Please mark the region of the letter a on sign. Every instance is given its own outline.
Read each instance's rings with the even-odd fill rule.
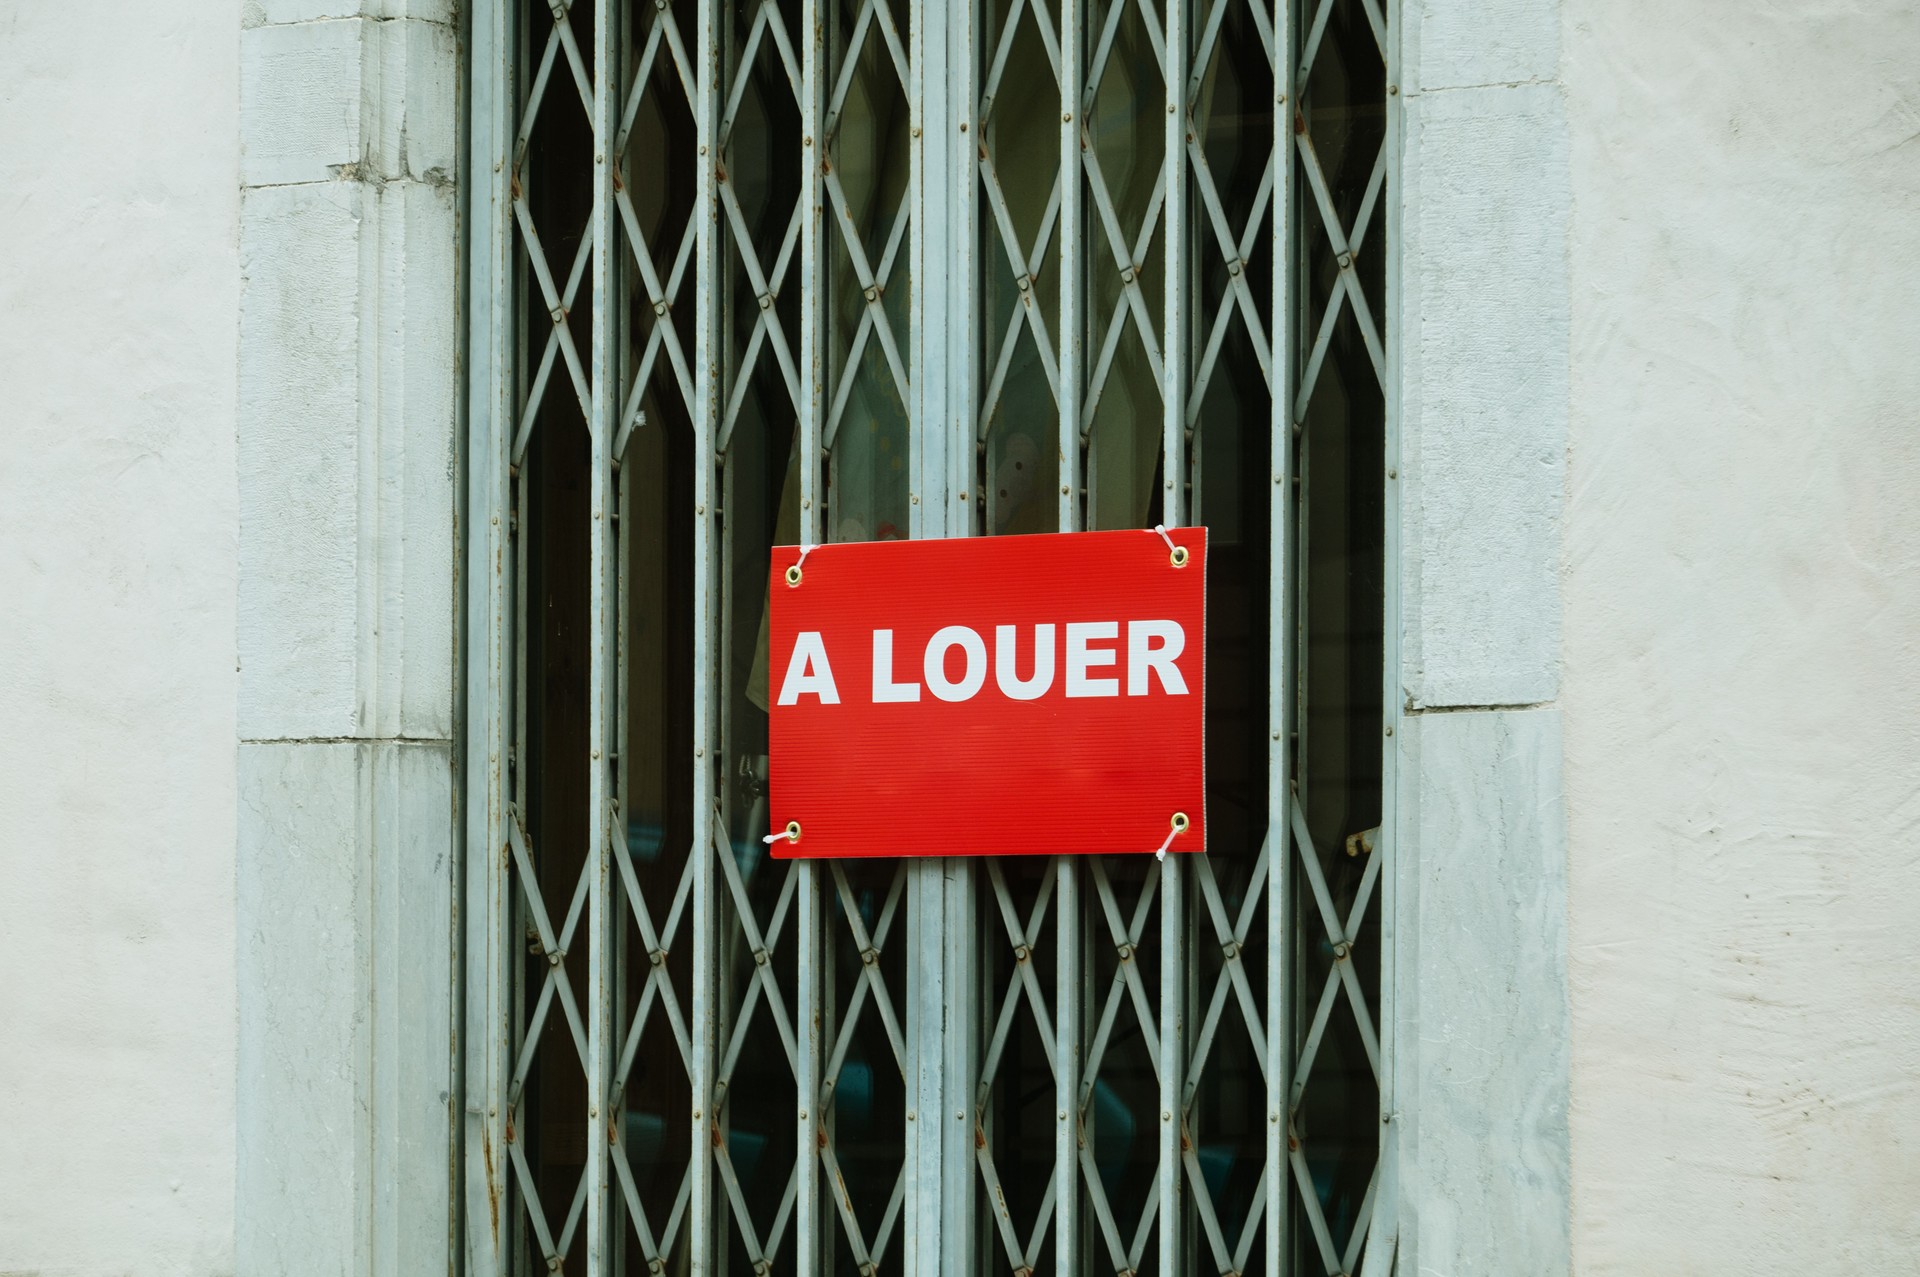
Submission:
[[[770,828],[774,854],[781,857],[1188,852],[1205,850],[1206,529],[1178,529],[845,544],[776,548],[772,559],[770,670],[783,671],[770,714]]]

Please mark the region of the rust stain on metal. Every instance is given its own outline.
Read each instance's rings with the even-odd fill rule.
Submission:
[[[485,1172],[490,1220],[491,1235],[497,1245],[500,1236],[499,1203],[500,1188],[496,1174],[491,1144],[484,1127],[481,1129],[481,1150]]]

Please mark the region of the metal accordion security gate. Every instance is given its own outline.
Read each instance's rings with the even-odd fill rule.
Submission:
[[[987,0],[476,0],[471,20],[464,1260],[468,1273],[1385,1274],[1393,1262],[1391,959],[1394,444],[1386,343],[1397,109],[1390,0]],[[861,863],[771,861],[765,853],[766,556],[772,544],[1155,525],[1209,525],[1209,854],[1190,857],[928,857]],[[938,853],[940,829],[900,829],[902,848]]]

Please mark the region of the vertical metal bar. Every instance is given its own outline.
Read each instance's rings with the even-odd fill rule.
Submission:
[[[974,315],[972,282],[973,136],[969,126],[974,95],[971,49],[972,3],[942,5],[908,0],[910,147],[910,402],[914,486],[910,507],[910,533],[917,538],[970,533]],[[972,1271],[974,1001],[971,866],[963,860],[922,859],[909,866],[909,969],[908,1225],[905,1270],[916,1277]]]
[[[1269,621],[1268,864],[1266,1055],[1265,1206],[1266,1272],[1280,1274],[1290,1255],[1290,1094],[1293,1059],[1292,1008],[1292,947],[1290,732],[1292,722],[1294,489],[1292,432],[1294,317],[1292,308],[1294,220],[1292,119],[1295,111],[1293,75],[1296,20],[1293,0],[1274,0],[1274,144],[1275,186],[1270,243],[1272,270],[1270,306],[1271,369],[1269,549],[1270,607],[1278,612]]]
[[[613,457],[613,517],[616,525],[612,549],[613,590],[610,598],[612,642],[610,655],[613,695],[609,761],[613,811],[624,821],[631,808],[626,763],[630,756],[628,664],[631,658],[629,624],[629,584],[631,572],[632,493],[622,476],[624,458],[616,452]],[[629,966],[628,903],[621,885],[616,880],[612,912],[613,945],[609,953],[615,969],[611,986],[614,999],[613,1043],[623,1044],[633,1005]],[[609,1252],[614,1272],[624,1272],[635,1237],[631,1224],[624,1228],[617,1222],[627,1215],[618,1191],[610,1188],[614,1234]],[[609,1088],[606,1115],[610,1141],[624,1142],[625,1087]],[[620,342],[621,382],[632,373],[631,344]],[[617,821],[610,827],[611,840],[626,840],[628,830]]]
[[[612,638],[611,443],[617,424],[617,225],[609,160],[617,113],[617,5],[614,0],[595,0],[593,41],[591,263],[591,335],[589,583],[587,854],[591,870],[588,905],[588,993],[586,1261],[588,1277],[610,1277],[610,1146],[605,1134],[613,1049],[612,878],[609,720],[613,691],[609,654]]]
[[[981,309],[976,262],[980,190],[976,165],[977,147],[984,144],[976,112],[979,96],[976,5],[970,2],[931,6],[938,16],[921,24],[928,29],[927,63],[920,83],[940,87],[925,96],[940,106],[941,118],[927,133],[938,141],[926,171],[945,175],[924,194],[930,220],[918,230],[939,270],[936,322],[945,326],[945,361],[938,415],[949,450],[945,484],[945,535],[970,535],[975,528],[975,423],[979,406]],[[976,1230],[976,1077],[979,1061],[979,984],[976,868],[972,859],[939,862],[943,893],[944,1097],[956,1120],[940,1122],[945,1133],[941,1185],[945,1215],[939,1274],[974,1272],[979,1234]]]
[[[714,850],[715,772],[711,759],[716,732],[718,679],[715,448],[721,399],[720,373],[719,286],[720,244],[717,129],[720,110],[721,0],[699,0],[695,43],[696,83],[694,109],[697,158],[693,217],[697,219],[695,260],[693,451],[694,548],[693,831],[689,855],[693,857],[694,937],[691,1040],[693,1093],[691,1110],[689,1247],[694,1275],[716,1274],[718,1242],[712,1146],[715,1043],[720,1013],[717,983],[719,904],[716,894]]]
[[[508,578],[511,625],[509,692],[510,721],[509,770],[511,800],[520,816],[508,819],[524,819],[528,801],[527,744],[529,738],[528,683],[528,609],[530,500],[528,466],[523,464],[517,485],[513,486],[509,544],[512,567]],[[527,925],[524,891],[514,889],[513,868],[504,870],[506,920],[505,939],[509,947],[502,959],[507,963],[509,1064],[516,1061],[525,1041],[527,1021],[525,969],[513,947]],[[517,1273],[525,1262],[525,1214],[516,1206],[503,1206],[506,1265]],[[510,1105],[503,1110],[507,1140],[524,1139],[525,1128]],[[511,348],[524,354],[526,345],[522,326]],[[511,1175],[506,1177],[510,1197],[515,1191]],[[515,316],[516,327],[524,323],[524,314]]]
[[[509,1069],[509,885],[502,849],[506,846],[509,592],[506,574],[509,522],[508,433],[512,419],[511,298],[511,231],[506,158],[514,138],[511,15],[506,0],[478,0],[471,16],[472,65],[469,146],[469,475],[467,584],[466,921],[464,1183],[466,1272],[477,1277],[502,1277],[505,1256],[506,1174],[504,1091]]]
[[[929,240],[929,229],[943,225],[935,197],[946,189],[947,111],[927,94],[929,59],[943,49],[943,33],[930,28],[922,0],[909,0],[909,247],[909,447],[913,479],[909,512],[911,537],[938,537],[946,533],[950,502],[946,481],[944,385],[948,369],[936,322],[946,283],[940,245]],[[946,1200],[942,1182],[946,1099],[942,1090],[946,1017],[945,877],[940,861],[916,861],[908,867],[907,1026],[908,1044],[906,1160],[907,1192],[903,1257],[907,1277],[934,1277],[941,1272]]]
[[[1061,83],[1061,123],[1059,131],[1061,199],[1059,231],[1060,255],[1060,294],[1058,330],[1060,484],[1058,530],[1079,530],[1080,432],[1085,377],[1083,368],[1086,339],[1084,309],[1086,262],[1083,229],[1084,182],[1081,155],[1084,62],[1085,0],[1061,0],[1060,29]]]
[[[1375,1201],[1376,1227],[1367,1257],[1368,1269],[1385,1272],[1377,1246],[1392,1252],[1398,1224],[1398,1149],[1401,1124],[1398,1118],[1396,1072],[1398,1031],[1399,935],[1401,832],[1398,822],[1398,775],[1406,735],[1400,729],[1404,698],[1400,674],[1401,652],[1401,458],[1399,350],[1401,208],[1399,177],[1400,141],[1404,124],[1400,86],[1401,5],[1395,0],[1381,0],[1386,29],[1386,162],[1385,217],[1376,252],[1384,254],[1384,476],[1382,683],[1383,715],[1381,824],[1375,854],[1386,858],[1381,867],[1380,1108],[1379,1183]]]
[[[1163,416],[1163,521],[1171,527],[1185,522],[1184,482],[1186,477],[1185,410],[1189,339],[1186,318],[1188,279],[1187,168],[1188,105],[1186,98],[1188,52],[1188,0],[1165,0],[1165,257],[1162,384]],[[1186,1272],[1182,1239],[1182,1158],[1185,1045],[1183,1011],[1186,980],[1184,877],[1181,857],[1173,854],[1160,864],[1161,956],[1159,1085],[1161,1114],[1159,1153],[1159,1272]]]
[[[826,161],[825,106],[828,74],[827,5],[821,0],[801,0],[800,199],[802,203],[798,437],[796,447],[801,503],[800,536],[803,546],[817,543],[822,519],[820,484],[824,411],[827,402],[825,214],[823,168]],[[819,1109],[824,974],[822,967],[829,947],[822,910],[822,886],[817,861],[798,863],[798,968],[796,974],[796,1238],[797,1272],[804,1277],[823,1271],[826,1216],[821,1209],[819,1139],[823,1126]]]
[[[1079,530],[1080,432],[1084,380],[1085,320],[1085,247],[1082,233],[1084,192],[1081,155],[1085,16],[1082,0],[1060,0],[1060,78],[1059,175],[1061,195],[1059,238],[1058,380],[1060,483],[1057,526],[1062,533]],[[1056,859],[1056,987],[1054,1004],[1056,1137],[1054,1153],[1056,1272],[1067,1276],[1078,1272],[1080,1239],[1078,1175],[1079,1103],[1081,1076],[1083,950],[1078,865],[1072,856]]]
[[[610,712],[608,767],[611,825],[608,840],[622,846],[629,835],[624,823],[631,808],[626,763],[630,756],[629,725],[630,601],[633,509],[632,490],[623,473],[626,449],[631,447],[631,429],[646,424],[643,411],[632,424],[626,420],[629,388],[637,374],[637,362],[624,322],[613,339],[611,402],[616,406],[609,427],[612,538],[610,544],[609,648]],[[612,1020],[614,1061],[623,1045],[633,1008],[629,947],[630,902],[620,878],[614,878],[610,913],[613,1011]],[[605,65],[606,91],[613,113],[613,131],[601,137],[598,153],[605,156],[609,187],[625,166],[619,123],[628,87],[637,71],[637,56],[625,24],[611,36],[614,55]],[[608,1192],[612,1234],[607,1251],[611,1273],[626,1273],[638,1237],[619,1189],[611,1183]],[[625,1144],[626,1077],[616,1087],[609,1076],[605,1116],[610,1147]],[[609,198],[610,235],[616,266],[623,266],[629,249],[614,200]],[[636,290],[623,270],[615,269],[616,291],[611,299],[615,315],[623,317]]]

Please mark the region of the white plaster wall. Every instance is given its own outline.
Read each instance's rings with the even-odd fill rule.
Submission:
[[[235,647],[238,4],[185,0],[0,5],[0,535],[0,910],[0,1273],[221,1275],[234,1269],[236,690]]]
[[[1574,1257],[1581,1274],[1782,1274],[1915,1271],[1920,1262],[1920,439],[1920,17],[1910,0],[1760,5],[1567,0],[1564,61],[1571,140],[1571,411],[1565,575],[1565,771],[1570,831]]]

